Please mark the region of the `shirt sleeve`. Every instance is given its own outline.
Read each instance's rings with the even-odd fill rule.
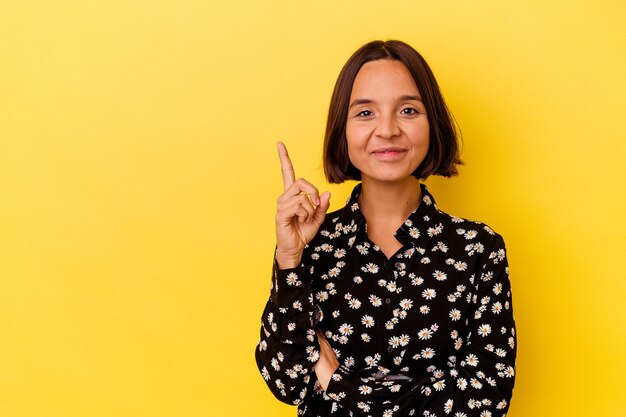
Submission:
[[[280,270],[274,256],[270,296],[262,315],[260,337],[255,354],[256,362],[261,374],[273,395],[281,401],[293,405],[299,404],[309,395],[313,393],[317,380],[312,367],[319,359],[320,349],[314,328],[320,318],[320,310],[314,305],[311,287],[311,277],[314,267],[302,265],[294,268]]]
[[[513,314],[511,290],[505,244],[501,236],[496,233],[496,241],[475,277],[474,286],[475,292],[471,299],[474,313],[470,321],[470,330],[465,339],[463,348],[459,352],[458,359],[448,363],[449,367],[446,371],[435,369],[431,375],[419,379],[397,378],[386,379],[360,376],[341,366],[331,378],[326,394],[357,415],[389,417],[411,415],[419,416],[488,417],[505,416],[508,409],[515,381],[516,329]]]

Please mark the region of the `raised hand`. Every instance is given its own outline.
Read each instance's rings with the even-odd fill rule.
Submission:
[[[280,160],[284,187],[284,192],[277,198],[276,231],[277,244],[276,259],[280,269],[294,268],[300,264],[304,248],[313,238],[322,224],[329,206],[330,192],[325,192],[320,196],[317,188],[303,178],[295,179],[295,173],[286,148],[282,142],[278,142],[277,146]]]

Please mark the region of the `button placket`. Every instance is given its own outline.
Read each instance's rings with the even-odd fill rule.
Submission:
[[[392,316],[390,307],[391,299],[389,296],[389,292],[386,286],[377,286],[378,292],[381,298],[382,304],[378,309],[378,315],[376,323],[377,333],[378,331],[377,342],[377,350],[380,352],[386,351],[390,352],[394,349],[388,345],[388,341],[391,335],[391,331],[387,329],[385,324],[390,318]],[[389,260],[380,251],[381,258],[382,258],[380,263],[382,267],[380,272],[381,278],[389,282],[390,276],[390,267]],[[378,365],[386,367],[390,364],[385,363],[384,360]]]
[[[397,291],[392,291],[387,287],[385,287],[384,308],[384,319],[383,321],[384,337],[381,343],[384,346],[380,346],[381,351],[384,350],[391,354],[395,351],[394,346],[389,345],[389,341],[397,332],[397,322],[393,329],[387,329],[384,324],[390,321],[394,321],[394,310],[397,306]],[[385,259],[384,266],[384,276],[388,283],[392,283],[397,286],[398,271],[396,267],[397,263],[395,254],[391,259]],[[389,357],[389,362],[383,365],[387,367],[393,366],[393,359]]]

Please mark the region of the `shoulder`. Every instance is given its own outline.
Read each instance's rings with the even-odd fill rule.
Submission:
[[[442,239],[453,248],[456,255],[471,261],[474,267],[470,268],[474,271],[479,271],[476,279],[480,278],[480,282],[490,281],[496,271],[503,271],[502,277],[508,276],[508,266],[507,253],[503,236],[486,223],[482,221],[452,215],[439,210],[439,219],[443,228]]]
[[[451,213],[441,208],[428,187],[422,183],[422,204],[425,204],[424,209],[420,211],[429,225],[436,225],[432,232],[437,233],[440,229],[443,233],[442,238],[447,240],[452,243],[459,244],[464,242],[471,243],[478,242],[488,248],[494,246],[497,242],[502,240],[502,236],[488,224],[482,221],[472,218],[459,216]]]
[[[476,246],[478,252],[489,251],[496,249],[504,249],[504,237],[488,224],[482,221],[465,217],[457,216],[443,211],[437,207],[437,212],[439,216],[439,221],[442,225],[448,239],[452,239],[460,243],[465,243],[470,246]]]

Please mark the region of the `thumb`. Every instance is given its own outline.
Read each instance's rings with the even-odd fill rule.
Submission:
[[[320,197],[320,204],[316,207],[315,212],[315,218],[320,224],[324,219],[325,215],[328,210],[330,206],[330,199],[331,195],[328,191],[323,193]]]

